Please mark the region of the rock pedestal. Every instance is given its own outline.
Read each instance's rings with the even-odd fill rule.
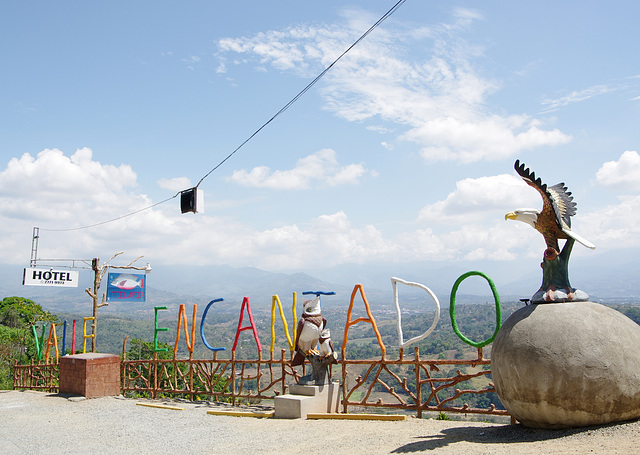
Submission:
[[[308,413],[337,413],[339,404],[339,394],[340,388],[338,382],[333,382],[321,386],[296,384],[289,387],[290,393],[274,397],[275,418],[306,418]]]
[[[502,403],[512,416],[526,426],[540,428],[567,428],[603,424],[640,418],[640,326],[616,310],[591,302],[528,305],[515,312],[499,330],[492,348],[492,372],[495,388]]]

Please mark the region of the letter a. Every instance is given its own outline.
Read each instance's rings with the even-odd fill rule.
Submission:
[[[239,337],[241,331],[245,330],[252,329],[254,336],[254,338],[257,344],[259,353],[263,351],[262,350],[258,335],[255,326],[252,313],[250,307],[249,297],[244,297],[241,308],[240,317],[239,316],[238,326],[232,351],[235,351],[236,349]],[[246,307],[250,322],[250,325],[245,327],[241,327],[243,319],[245,306]]]
[[[347,314],[347,320],[345,327],[342,348],[342,355],[343,359],[347,357],[345,353],[348,336],[349,328],[354,325],[360,322],[366,322],[371,324],[383,355],[386,353],[386,348],[383,342],[374,318],[372,314],[362,285],[357,283],[352,292],[350,304]],[[352,311],[354,305],[355,297],[358,291],[360,291],[368,318],[360,317],[352,321],[351,319]]]

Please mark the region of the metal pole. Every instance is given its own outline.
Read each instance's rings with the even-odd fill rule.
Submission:
[[[39,231],[39,227],[34,227],[33,230],[32,243],[31,252],[30,267],[36,267],[37,265],[37,251],[38,247]]]

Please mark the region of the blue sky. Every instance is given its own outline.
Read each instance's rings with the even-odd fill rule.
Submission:
[[[341,60],[313,88],[203,181],[205,213],[180,215],[177,198],[131,217],[89,229],[62,231],[112,219],[160,202],[195,184],[300,91],[395,3],[384,1],[317,2],[240,0],[233,2],[12,2],[4,6],[0,26],[3,83],[0,92],[0,262],[28,266],[33,226],[41,227],[40,258],[106,258],[121,250],[129,257],[143,256],[156,267],[226,264],[236,267],[250,266],[272,271],[317,273],[330,266],[383,264],[392,276],[395,264],[429,262],[460,268],[460,273],[492,263],[537,265],[544,249],[543,238],[526,224],[505,221],[504,214],[518,207],[540,207],[540,197],[512,171],[518,157],[549,185],[565,181],[579,206],[572,228],[598,246],[595,252],[577,245],[574,257],[624,253],[640,248],[640,127],[640,69],[635,48],[640,39],[637,23],[640,7],[635,1],[443,2],[410,0]]]

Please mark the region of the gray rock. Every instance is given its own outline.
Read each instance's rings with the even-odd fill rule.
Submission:
[[[616,310],[591,302],[570,302],[526,306],[514,313],[504,324],[497,335],[492,348],[492,375],[498,396],[508,411],[525,426],[540,428],[565,428],[604,424],[640,418],[640,326]]]

